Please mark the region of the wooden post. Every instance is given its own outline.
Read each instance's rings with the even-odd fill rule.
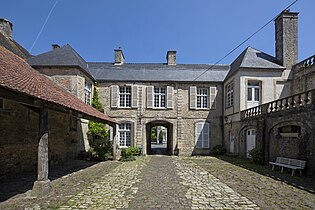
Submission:
[[[47,181],[48,179],[48,131],[48,111],[47,104],[44,104],[42,109],[40,111],[40,124],[39,129],[40,127],[39,134],[40,138],[38,148],[38,172],[37,181]]]
[[[48,178],[49,163],[48,152],[48,141],[49,137],[48,133],[48,105],[47,103],[43,104],[43,105],[40,110],[39,121],[39,138],[40,136],[38,147],[38,166],[37,171],[38,169],[37,179],[34,183],[32,191],[32,195],[36,197],[45,197],[53,194],[53,190],[50,184],[50,180]]]
[[[113,125],[113,140],[112,138],[113,144],[113,160],[117,160],[117,130],[116,126],[118,125]]]

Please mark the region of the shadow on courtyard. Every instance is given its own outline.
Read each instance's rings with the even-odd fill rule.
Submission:
[[[36,172],[27,172],[23,173],[13,175],[9,178],[0,180],[0,202],[6,201],[8,199],[12,197],[26,192],[32,189],[34,181],[36,181],[37,176]],[[97,162],[80,160],[74,160],[70,162],[59,166],[54,168],[49,171],[49,179],[52,181],[61,177],[72,173],[89,167],[97,163],[99,162]]]
[[[258,165],[245,158],[236,157],[224,156],[220,156],[216,158],[218,158],[224,161],[228,162],[232,164],[246,169],[274,179],[285,183],[308,192],[315,194],[315,179],[305,176],[306,175],[301,176],[297,173],[292,177],[290,172],[287,170],[284,171],[284,173],[281,173],[279,169],[271,170],[271,166],[263,165]]]

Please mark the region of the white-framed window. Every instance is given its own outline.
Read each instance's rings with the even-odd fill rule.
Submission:
[[[166,88],[164,87],[154,87],[154,94],[153,92],[154,98],[154,107],[157,108],[166,108]]]
[[[208,88],[197,88],[197,108],[208,108],[208,104],[209,90]]]
[[[119,89],[119,107],[131,107],[131,95],[132,97],[131,90],[131,86],[120,86]]]
[[[119,142],[120,147],[127,147],[131,146],[131,137],[132,137],[131,135],[132,131],[131,129],[132,127],[130,123],[121,123],[123,124],[119,124],[118,128]]]
[[[232,81],[231,83],[229,83],[226,87],[226,107],[230,107],[234,105],[234,85]]]
[[[88,82],[85,82],[84,90],[85,98],[85,103],[90,105],[91,103],[92,88],[92,84]]]
[[[259,105],[260,99],[260,85],[259,81],[248,81],[247,90],[247,108],[249,108],[254,107]]]
[[[195,138],[196,144],[196,148],[209,148],[209,133],[210,135],[209,127],[209,123],[205,122],[197,122],[195,125],[195,134],[196,134]]]

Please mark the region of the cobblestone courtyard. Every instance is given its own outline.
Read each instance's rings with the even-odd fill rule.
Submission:
[[[56,180],[52,183],[56,191],[53,199],[37,200],[33,198],[11,199],[0,204],[0,209],[48,209],[136,209],[315,209],[315,194],[310,193],[257,173],[250,171],[213,157],[191,157],[187,158],[172,156],[147,156],[136,161],[120,163],[114,162],[100,163],[75,174],[71,174]],[[70,190],[76,186],[78,190]],[[103,170],[104,166],[108,170]],[[81,182],[82,186],[78,187]]]

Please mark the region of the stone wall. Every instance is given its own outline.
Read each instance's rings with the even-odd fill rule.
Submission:
[[[180,155],[205,154],[209,154],[211,149],[213,146],[222,144],[222,87],[221,83],[205,83],[193,84],[199,87],[206,87],[210,88],[210,86],[217,87],[216,109],[195,110],[189,109],[189,94],[191,83],[156,83],[144,82],[140,83],[110,82],[104,83],[98,82],[99,96],[104,106],[106,114],[119,122],[132,122],[134,130],[133,135],[133,145],[139,146],[143,146],[145,154],[146,152],[146,124],[154,122],[160,122],[171,123],[173,128],[172,132],[173,140],[172,146],[173,154],[179,152]],[[138,89],[138,108],[111,108],[111,94],[110,87],[113,85],[137,85]],[[162,87],[171,86],[174,88],[173,97],[173,107],[158,109],[147,108],[147,86],[157,86]],[[210,149],[195,149],[195,124],[202,121],[203,122],[209,122],[210,126]]]
[[[295,94],[303,92],[308,90],[315,89],[315,56],[313,56],[301,62],[293,67],[292,72],[292,90],[293,94]]]
[[[0,166],[1,164],[0,178],[5,178],[12,175],[15,175],[21,172],[31,171],[36,173],[37,165],[37,150],[39,138],[38,136],[39,126],[39,115],[30,109],[20,104],[8,100],[4,100],[4,109],[0,109],[0,116],[2,120],[0,122]],[[49,163],[50,167],[53,167],[67,161],[69,161],[77,157],[77,146],[83,143],[77,138],[79,130],[70,129],[70,115],[49,110]]]
[[[85,101],[85,91],[84,93],[85,82],[92,84],[92,92],[91,96],[93,95],[93,91],[94,83],[93,79],[86,73],[77,67],[35,67],[39,72],[47,76],[51,79],[57,84],[77,97],[83,101]],[[78,152],[82,151],[86,151],[90,148],[87,135],[88,127],[88,121],[81,119],[81,124],[79,125],[80,129],[80,133],[77,138],[81,138],[80,142],[83,142],[81,146],[78,148]]]

